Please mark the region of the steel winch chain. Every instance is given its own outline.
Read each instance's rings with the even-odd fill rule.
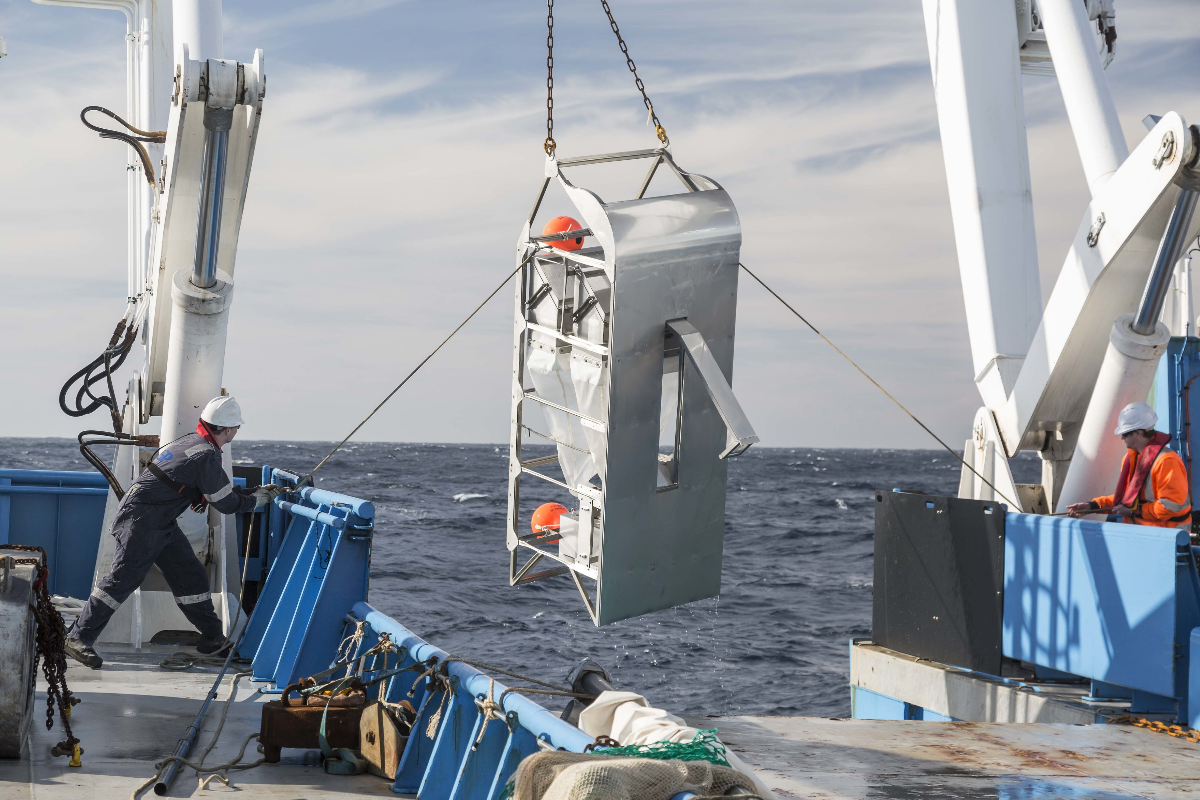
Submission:
[[[553,27],[554,23],[553,8],[554,0],[547,0],[548,11],[547,18],[547,122],[547,134],[544,144],[544,150],[548,156],[553,157],[556,148],[556,144],[553,135],[553,46],[554,42],[553,35]]]
[[[665,129],[661,124],[654,110],[643,83],[637,72],[636,66],[629,53],[628,48],[620,32],[609,5],[608,0],[600,0],[609,22],[610,26],[618,41],[621,50],[626,59],[626,65],[635,78],[635,84],[642,96],[651,120],[654,124],[657,137],[664,146],[669,146],[669,141]]]
[[[68,739],[57,744],[51,751],[54,756],[71,756],[70,766],[80,766],[79,756],[83,751],[78,745],[80,740],[73,735],[69,720],[71,708],[79,702],[66,683],[66,655],[64,647],[67,633],[61,615],[54,607],[48,589],[48,559],[43,548],[36,546],[5,544],[4,549],[39,553],[41,558],[15,559],[10,563],[35,565],[37,576],[33,585],[36,600],[33,608],[36,624],[36,649],[33,670],[35,675],[40,661],[47,684],[46,729],[53,730],[55,706]]]
[[[650,119],[654,126],[656,135],[663,146],[669,146],[670,142],[648,96],[644,83],[638,74],[636,65],[629,53],[628,47],[621,34],[610,7],[608,0],[601,0],[601,4],[612,30],[616,37],[622,53],[625,57],[627,67],[634,77],[636,87],[641,94]],[[553,157],[556,149],[556,144],[553,134],[553,90],[554,84],[553,71],[554,61],[553,56],[554,38],[553,34],[554,20],[553,10],[554,0],[547,0],[547,102],[547,133],[543,148],[548,156]]]

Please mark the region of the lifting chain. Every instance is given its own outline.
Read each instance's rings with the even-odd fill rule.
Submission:
[[[1168,725],[1162,722],[1128,715],[1123,715],[1110,720],[1110,724],[1127,724],[1148,729],[1152,731],[1162,733],[1194,743],[1200,743],[1200,731],[1177,725]]]
[[[636,65],[629,54],[627,45],[622,37],[607,0],[599,0],[607,16],[611,28],[616,36],[621,50],[626,59],[627,67],[634,77],[636,86],[642,96],[650,118],[654,125],[656,134],[663,146],[669,146],[669,140],[665,130],[654,111],[653,106],[648,96],[643,82],[637,74]]]
[[[556,148],[556,144],[553,135],[553,46],[554,42],[553,35],[553,27],[554,23],[553,8],[554,0],[547,0],[548,9],[547,22],[547,121],[547,134],[544,144],[544,150],[548,156],[553,157]]]
[[[50,752],[55,756],[71,756],[69,766],[81,767],[80,756],[83,752],[72,732],[69,720],[72,707],[80,702],[68,688],[66,680],[66,657],[64,646],[67,634],[61,615],[54,607],[48,589],[48,559],[43,548],[36,546],[5,544],[4,549],[39,553],[41,558],[15,559],[8,563],[34,565],[37,576],[33,585],[36,600],[32,607],[36,622],[36,651],[33,668],[35,675],[40,661],[47,684],[46,729],[53,730],[55,706],[68,739],[54,746]]]
[[[649,116],[649,121],[653,123],[657,137],[664,147],[669,146],[669,140],[648,96],[643,81],[638,75],[636,65],[629,53],[628,47],[621,34],[610,7],[608,0],[601,0],[601,4],[606,15],[611,28],[616,37],[622,53],[626,59],[626,65],[634,77],[636,87],[641,94]],[[554,85],[553,70],[554,63],[553,54],[554,39],[553,34],[554,19],[553,10],[554,0],[547,0],[547,102],[547,120],[546,125],[547,133],[543,148],[548,156],[553,157],[556,149],[556,144],[553,134],[553,89]]]

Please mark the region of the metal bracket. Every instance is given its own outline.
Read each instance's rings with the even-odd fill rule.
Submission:
[[[708,393],[727,428],[728,435],[725,450],[719,455],[722,459],[739,455],[760,441],[735,396],[729,384],[700,332],[686,320],[675,320],[667,322],[667,328],[676,334],[689,358],[696,367]]]
[[[1167,131],[1164,135],[1161,144],[1152,161],[1153,166],[1157,169],[1161,168],[1163,164],[1171,160],[1175,151],[1175,137],[1173,131]]]
[[[1100,213],[1096,218],[1089,230],[1086,241],[1090,248],[1097,245],[1099,236],[1106,222],[1105,214]]]

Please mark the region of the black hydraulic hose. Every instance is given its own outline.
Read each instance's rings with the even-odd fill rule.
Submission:
[[[159,437],[155,435],[147,435],[135,436],[128,434],[103,431],[87,430],[81,432],[77,437],[83,457],[104,476],[119,501],[123,499],[125,490],[102,458],[90,448],[95,445],[136,446],[143,447],[158,447]]]
[[[105,108],[98,106],[88,106],[81,111],[80,118],[85,126],[98,133],[101,137],[125,142],[135,149],[142,164],[145,176],[150,185],[154,187],[156,182],[154,169],[149,155],[142,142],[165,144],[166,136],[166,131],[143,131],[132,126],[115,113]],[[120,131],[98,127],[87,120],[87,114],[92,111],[97,111],[110,117],[132,133],[128,134]]]
[[[133,326],[126,327],[126,322],[123,318],[117,325],[106,349],[90,363],[71,376],[62,387],[59,394],[60,409],[69,416],[80,417],[91,413],[103,406],[108,408],[113,419],[114,431],[120,432],[122,426],[111,375],[121,367],[132,350],[137,331]],[[96,395],[90,387],[102,381],[106,382],[107,394]],[[68,396],[78,381],[80,387],[74,392],[73,405],[68,403]]]

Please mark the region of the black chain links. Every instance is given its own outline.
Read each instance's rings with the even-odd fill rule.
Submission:
[[[625,55],[628,69],[634,76],[636,86],[642,96],[651,120],[654,124],[657,137],[664,146],[669,146],[669,141],[665,129],[661,124],[654,110],[643,83],[637,73],[636,65],[629,54],[627,45],[622,37],[607,0],[599,0],[607,16],[610,26],[618,41],[621,51]]]
[[[548,9],[547,24],[547,126],[547,134],[544,144],[544,150],[548,156],[553,157],[556,147],[556,143],[553,137],[553,46],[554,42],[553,33],[554,18],[553,13],[554,0],[547,0]]]
[[[66,676],[67,664],[64,646],[67,634],[61,615],[54,607],[48,589],[48,559],[43,548],[36,546],[5,544],[2,549],[40,553],[40,559],[14,559],[12,563],[35,565],[36,578],[33,587],[36,603],[33,607],[36,624],[36,649],[33,671],[35,675],[40,661],[47,684],[46,729],[53,730],[55,706],[68,738],[51,749],[52,755],[72,756],[72,766],[76,766],[75,747],[81,741],[73,735],[69,720],[71,708],[80,702],[67,687]]]
[[[641,94],[658,138],[664,146],[669,146],[670,142],[649,98],[642,80],[638,75],[636,65],[629,54],[628,47],[621,34],[607,0],[601,0],[601,4],[605,12],[612,30],[616,36],[621,50],[626,59],[627,67],[634,77],[636,87]],[[553,56],[554,39],[553,34],[554,19],[553,12],[554,0],[547,0],[548,13],[547,18],[547,134],[543,147],[547,155],[553,158],[556,148],[556,144],[553,134],[553,89],[554,85],[553,72],[554,61]]]

